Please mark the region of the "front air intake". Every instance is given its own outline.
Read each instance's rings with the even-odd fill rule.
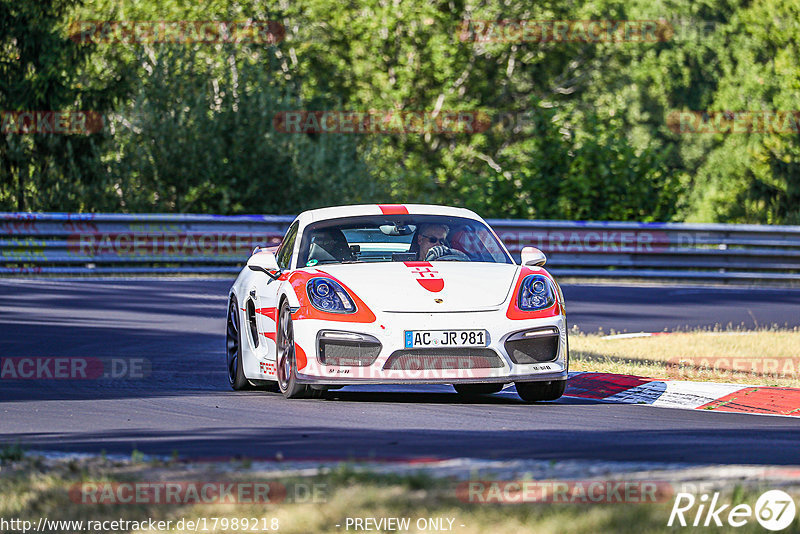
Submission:
[[[510,336],[506,341],[504,346],[511,360],[517,364],[530,364],[554,361],[558,357],[559,337],[559,331],[554,327],[548,327],[543,329],[531,330],[522,332],[518,332]]]
[[[486,348],[448,348],[426,349],[407,349],[395,351],[391,354],[383,368],[385,370],[402,370],[407,371],[428,370],[475,369],[498,368],[504,367],[503,361],[494,350]]]
[[[318,349],[319,361],[323,364],[337,366],[354,366],[361,367],[373,365],[383,347],[377,339],[370,335],[330,331],[322,331],[318,337]]]

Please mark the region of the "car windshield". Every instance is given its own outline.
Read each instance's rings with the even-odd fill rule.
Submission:
[[[467,218],[424,215],[406,215],[402,216],[364,216],[329,220],[311,224],[304,231],[298,258],[298,267],[306,267],[321,264],[366,262],[417,261],[447,261],[509,263],[513,261],[489,228],[481,222]]]

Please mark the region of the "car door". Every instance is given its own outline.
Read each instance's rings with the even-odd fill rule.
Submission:
[[[258,327],[263,343],[264,350],[259,352],[265,363],[261,366],[270,376],[274,375],[276,358],[276,327],[278,311],[278,293],[282,282],[275,280],[264,274],[255,288],[258,304],[256,312]],[[283,272],[290,269],[299,227],[299,222],[295,221],[287,231],[276,253],[276,258],[278,265]]]

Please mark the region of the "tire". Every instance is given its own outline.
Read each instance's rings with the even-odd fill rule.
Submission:
[[[276,373],[280,390],[287,399],[309,397],[320,398],[323,392],[298,383],[297,378],[297,370],[295,348],[293,333],[293,323],[288,302],[284,300],[279,310],[276,340],[277,350],[277,355],[276,359],[277,365]]]
[[[517,392],[522,399],[527,402],[552,401],[561,397],[564,393],[566,386],[567,380],[557,380],[548,382],[515,382]]]
[[[504,384],[500,383],[483,383],[479,384],[454,384],[453,386],[457,393],[464,396],[476,396],[493,394],[502,390]]]
[[[241,390],[250,389],[250,384],[244,374],[243,368],[241,346],[241,327],[238,304],[236,297],[232,296],[229,302],[226,325],[226,354],[227,372],[230,386],[235,390]]]

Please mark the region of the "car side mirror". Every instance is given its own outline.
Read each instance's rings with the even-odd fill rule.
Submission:
[[[521,261],[522,265],[531,266],[543,266],[546,262],[546,256],[540,249],[526,245],[521,252]]]
[[[265,273],[273,279],[277,279],[280,274],[280,269],[277,263],[277,260],[273,252],[268,251],[264,249],[256,248],[247,262],[248,268],[253,271]]]

